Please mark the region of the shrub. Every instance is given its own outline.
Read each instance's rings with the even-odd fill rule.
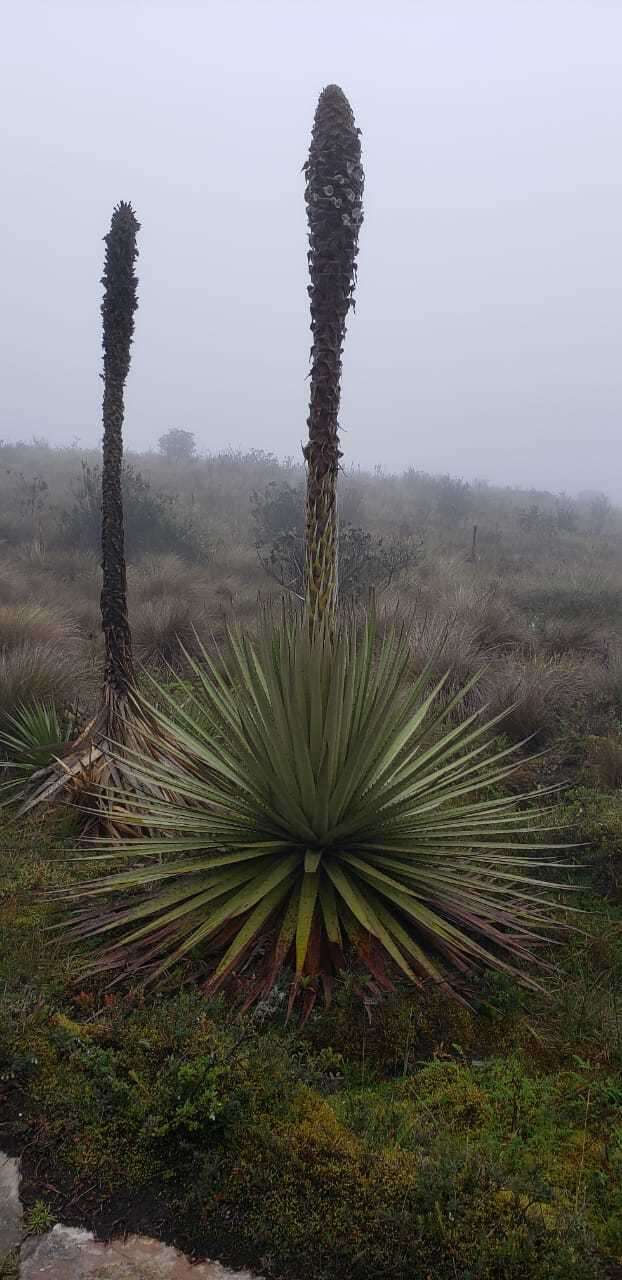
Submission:
[[[204,551],[203,541],[188,513],[184,512],[177,498],[153,489],[148,481],[128,463],[123,464],[122,484],[126,544],[128,557],[134,558],[146,552],[167,551],[191,558]],[[101,538],[101,468],[83,463],[81,483],[74,491],[74,504],[70,510],[61,512],[59,524],[59,539],[64,546],[76,546],[98,552]]]
[[[76,991],[71,1012],[43,1011],[31,1018],[26,1031],[13,1032],[0,1046],[0,1069],[10,1061],[14,1075],[29,1078],[27,1114],[32,1123],[45,1116],[45,1144],[57,1170],[68,1169],[79,1179],[87,1177],[105,1194],[135,1189],[155,1180],[174,1197],[176,1181],[191,1188],[199,1172],[204,1177],[240,1113],[249,1121],[254,1110],[273,1110],[275,1115],[288,1104],[297,1082],[296,1061],[288,1060],[287,1043],[248,1027],[245,1036],[226,1016],[215,1017],[215,1011],[197,991],[157,998],[149,1007],[135,992],[123,998],[111,992],[104,997]],[[23,1061],[26,1043],[35,1063]]]
[[[527,507],[519,510],[517,514],[518,525],[527,533],[539,534],[550,539],[558,528],[556,516],[551,510],[543,510],[538,503],[532,503]]]
[[[576,532],[579,522],[579,512],[575,501],[565,494],[561,494],[556,500],[556,520],[558,529],[563,532],[571,533]]]
[[[262,564],[278,583],[301,596],[304,590],[304,547],[305,525],[303,492],[288,484],[273,482],[261,493],[254,493],[252,497],[252,513],[256,528],[256,546]],[[339,529],[339,588],[342,595],[358,598],[366,596],[372,589],[385,589],[415,565],[421,545],[416,538],[381,537],[341,521]]]
[[[603,493],[597,493],[590,498],[588,504],[588,519],[589,529],[592,534],[599,536],[603,533],[607,525],[610,523],[613,511],[612,505],[608,497]]]
[[[472,492],[471,487],[468,483],[456,478],[447,475],[437,478],[435,488],[436,508],[441,521],[451,526],[455,526],[465,519],[472,507]]]

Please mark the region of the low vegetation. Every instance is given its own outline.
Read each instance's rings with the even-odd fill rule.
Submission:
[[[603,844],[593,846],[580,905],[593,913],[555,956],[556,973],[545,994],[528,993],[504,976],[482,978],[466,1008],[433,986],[412,994],[405,985],[382,1001],[353,999],[356,973],[342,973],[330,1009],[313,1013],[304,1027],[286,1022],[284,987],[240,1021],[227,1000],[208,998],[192,986],[180,994],[176,984],[157,993],[77,978],[76,954],[57,931],[42,945],[42,927],[54,921],[53,908],[40,892],[81,882],[85,864],[66,860],[76,838],[75,817],[59,814],[4,829],[1,838],[0,956],[2,1144],[23,1152],[24,1194],[32,1220],[58,1220],[93,1223],[99,1230],[154,1230],[191,1251],[217,1253],[275,1274],[326,1280],[343,1271],[366,1280],[369,1276],[602,1277],[622,1252],[622,1089],[622,915],[613,902],[586,889],[608,847],[613,821],[607,800],[603,801]],[[565,819],[582,822],[582,790],[567,797]]]
[[[497,731],[496,751],[536,732],[536,740],[520,750],[514,793],[564,782],[557,815],[579,867],[565,873],[579,888],[566,902],[588,913],[564,917],[577,928],[550,949],[542,993],[525,991],[509,977],[481,977],[470,985],[467,1008],[430,986],[412,996],[398,978],[395,993],[359,1000],[356,967],[338,978],[329,1010],[316,1006],[305,1024],[286,1022],[287,987],[240,1020],[231,1004],[188,985],[144,994],[130,981],[111,987],[100,977],[80,978],[76,945],[67,950],[64,932],[41,932],[57,911],[39,892],[69,888],[92,875],[90,864],[65,860],[78,838],[69,813],[3,827],[0,914],[2,1144],[24,1152],[24,1196],[33,1213],[108,1230],[151,1230],[197,1253],[219,1254],[268,1274],[327,1280],[342,1272],[367,1280],[375,1276],[613,1277],[622,1261],[620,1234],[622,1014],[622,804],[619,799],[622,701],[619,649],[619,513],[609,510],[604,532],[590,531],[590,501],[576,502],[577,528],[552,534],[522,528],[516,515],[529,496],[469,486],[469,513],[447,521],[433,499],[442,479],[345,475],[342,513],[375,538],[422,540],[413,563],[377,596],[377,608],[412,616],[411,657],[413,675],[431,659],[436,675],[450,667],[450,692],[482,671],[466,702],[471,710],[488,701],[488,716],[519,697],[523,700]],[[206,559],[150,550],[128,561],[129,592],[136,651],[162,683],[185,670],[179,640],[197,656],[194,628],[211,655],[223,641],[226,618],[255,628],[259,599],[280,594],[258,557],[254,493],[300,484],[295,469],[263,457],[217,456],[168,466],[166,477],[155,454],[135,463],[154,485],[173,484],[179,505],[192,505],[191,492],[229,484],[229,500],[210,513]],[[8,715],[33,698],[87,716],[97,696],[100,662],[97,559],[63,544],[57,512],[80,469],[80,453],[22,446],[19,467],[41,474],[48,457],[50,504],[36,550],[28,523],[2,554],[2,662],[22,678],[0,686]],[[577,608],[569,613],[561,586],[569,573]],[[470,561],[470,525],[479,524],[477,561]],[[596,590],[615,607],[591,610]],[[561,583],[548,607],[537,597]],[[425,523],[414,499],[429,501]]]

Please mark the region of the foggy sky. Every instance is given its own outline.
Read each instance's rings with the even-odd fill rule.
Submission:
[[[309,343],[303,174],[317,95],[333,80],[346,90],[361,129],[366,183],[356,314],[350,318],[345,354],[341,421],[345,464],[417,468],[558,489],[601,488],[622,497],[622,145],[622,6],[618,0],[219,0],[196,3],[127,0],[27,3],[4,6],[0,57],[2,212],[0,239],[0,439],[46,436],[55,443],[95,444],[100,437],[102,241],[114,202],[130,198],[140,219],[139,307],[127,402],[127,445],[143,449],[172,425],[193,430],[202,449],[261,447],[298,457],[305,432]]]

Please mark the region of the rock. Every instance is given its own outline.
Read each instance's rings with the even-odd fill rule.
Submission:
[[[131,1236],[104,1244],[95,1240],[92,1233],[79,1229],[56,1225],[51,1232],[36,1240],[27,1241],[22,1250],[21,1280],[263,1280],[246,1272],[232,1272],[215,1262],[193,1264],[176,1250],[155,1240],[137,1236]]]
[[[23,1242],[21,1249],[20,1280],[263,1280],[247,1271],[230,1271],[217,1262],[206,1262],[195,1264],[175,1249],[154,1239],[134,1235],[104,1243],[96,1240],[92,1232],[59,1224],[44,1235],[24,1239],[24,1228],[19,1191],[19,1162],[0,1153],[0,1276],[2,1259]]]
[[[23,1234],[22,1215],[22,1208],[19,1196],[19,1161],[4,1155],[0,1152],[0,1259],[19,1243]]]

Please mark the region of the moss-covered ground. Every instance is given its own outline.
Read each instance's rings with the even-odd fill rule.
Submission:
[[[79,965],[41,892],[83,873],[67,856],[77,838],[68,815],[4,826],[0,838],[0,1147],[22,1154],[26,1208],[36,1216],[90,1225],[103,1234],[131,1229],[158,1234],[197,1254],[216,1254],[290,1280],[432,1280],[579,1279],[622,1275],[622,911],[617,900],[622,842],[622,798],[582,789],[568,794],[565,815],[579,839],[592,842],[572,905],[589,911],[554,953],[555,968],[536,996],[505,980],[483,979],[474,989],[469,1010],[438,993],[398,993],[381,1005],[362,1006],[345,976],[331,1009],[313,1016],[304,1028],[285,1024],[281,1001],[241,1020],[222,1000],[209,1004],[194,986],[151,994],[79,980]]]

